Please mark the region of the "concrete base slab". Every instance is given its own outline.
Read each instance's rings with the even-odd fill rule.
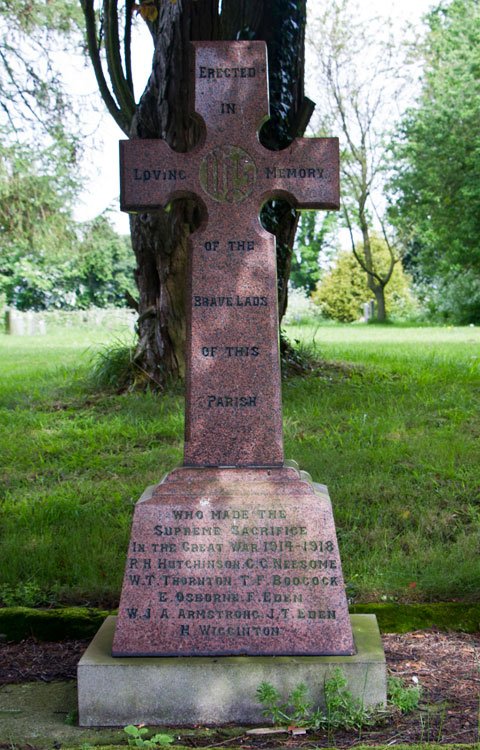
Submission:
[[[122,743],[125,749],[126,736],[122,728],[99,728],[95,727],[79,728],[76,724],[75,716],[77,709],[77,688],[76,681],[72,680],[67,682],[34,682],[19,684],[5,684],[0,687],[0,748],[34,747],[38,750],[45,748],[49,750],[53,747],[71,748],[86,744],[91,746],[106,745]],[[72,723],[65,723],[70,715]]]
[[[244,725],[266,722],[255,697],[257,688],[264,679],[279,689],[282,700],[301,682],[306,683],[315,706],[324,704],[323,686],[335,667],[341,667],[347,680],[347,689],[367,707],[386,703],[386,671],[385,658],[375,615],[351,615],[351,622],[357,654],[350,656],[321,656],[269,657],[261,656],[183,657],[111,657],[111,651],[116,619],[113,615],[106,619],[78,665],[79,726],[122,726],[129,724],[171,725],[199,724],[220,725],[234,722]]]

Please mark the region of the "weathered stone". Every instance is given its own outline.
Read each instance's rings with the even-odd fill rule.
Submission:
[[[346,676],[348,691],[368,708],[386,703],[386,681],[385,658],[375,616],[354,614],[351,619],[357,652],[351,656],[249,656],[130,658],[112,658],[110,654],[115,618],[108,618],[82,658],[78,667],[79,715],[80,726],[140,724],[165,725],[199,724],[218,725],[234,722],[241,725],[265,722],[260,705],[256,700],[256,689],[264,679],[278,688],[282,701],[301,681],[306,684],[314,705],[324,706],[324,684],[335,667],[340,667]]]

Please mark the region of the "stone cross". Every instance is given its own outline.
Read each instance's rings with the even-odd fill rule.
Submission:
[[[193,111],[204,123],[203,137],[195,149],[187,153],[174,153],[162,139],[121,141],[121,208],[127,212],[152,211],[177,198],[194,198],[203,205],[204,219],[200,229],[190,236],[188,284],[185,429],[184,465],[193,467],[224,466],[283,466],[283,452],[277,304],[275,239],[260,225],[259,214],[263,202],[273,198],[287,199],[295,208],[339,208],[338,138],[296,139],[283,151],[269,151],[260,144],[257,131],[268,116],[268,78],[265,42],[247,42],[194,42],[191,89],[194,93]]]

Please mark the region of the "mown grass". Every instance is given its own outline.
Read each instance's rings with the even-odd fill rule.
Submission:
[[[318,481],[330,486],[349,596],[358,600],[398,597],[403,600],[477,599],[480,592],[480,483],[479,414],[480,401],[479,330],[470,328],[407,328],[366,326],[316,326],[309,324],[288,328],[288,335],[314,345],[318,356],[328,363],[307,379],[295,378],[284,382],[285,456],[294,459]],[[117,337],[115,331],[58,331],[43,338],[0,336],[0,412],[1,450],[0,584],[22,592],[22,586],[38,587],[44,599],[87,602],[114,601],[119,594],[133,508],[143,489],[182,461],[183,398],[178,389],[166,394],[97,392],[90,379],[92,353]]]
[[[328,484],[332,498],[349,594],[361,599],[389,597],[425,600],[478,598],[480,591],[480,567],[477,560],[480,547],[480,388],[480,331],[472,328],[399,328],[387,326],[310,326],[290,327],[289,336],[312,346],[322,359],[336,364],[320,371],[318,377],[291,380],[284,385],[284,412],[286,456],[301,456],[302,465],[316,480]]]

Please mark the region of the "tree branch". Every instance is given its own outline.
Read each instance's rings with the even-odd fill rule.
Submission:
[[[353,236],[352,226],[346,204],[342,200],[342,208],[349,232],[351,241],[352,249],[355,258],[363,270],[370,276],[377,280],[380,286],[384,287],[390,278],[391,272],[386,282],[384,283],[382,278],[372,269],[369,269],[359,254],[357,253]]]
[[[96,20],[93,0],[81,0],[86,23],[87,39],[89,54],[91,59],[100,93],[109,112],[116,122],[126,135],[129,135],[130,122],[122,111],[117,105],[110,91],[105,78],[100,57],[100,51],[97,36]]]
[[[133,0],[126,0],[125,11],[124,43],[124,54],[126,77],[127,84],[133,96],[134,92],[133,79],[131,63],[131,32],[132,24]]]
[[[117,4],[118,0],[104,0],[104,5],[105,15],[104,19],[105,27],[105,46],[108,70],[114,93],[122,111],[130,124],[135,111],[135,100],[123,72],[118,31],[118,21]]]
[[[390,254],[390,261],[389,270],[386,277],[385,282],[385,286],[391,278],[395,264],[400,260],[394,257],[394,252],[386,232],[384,221],[380,217],[374,204],[373,206],[374,210],[378,220],[380,223],[385,241]]]

